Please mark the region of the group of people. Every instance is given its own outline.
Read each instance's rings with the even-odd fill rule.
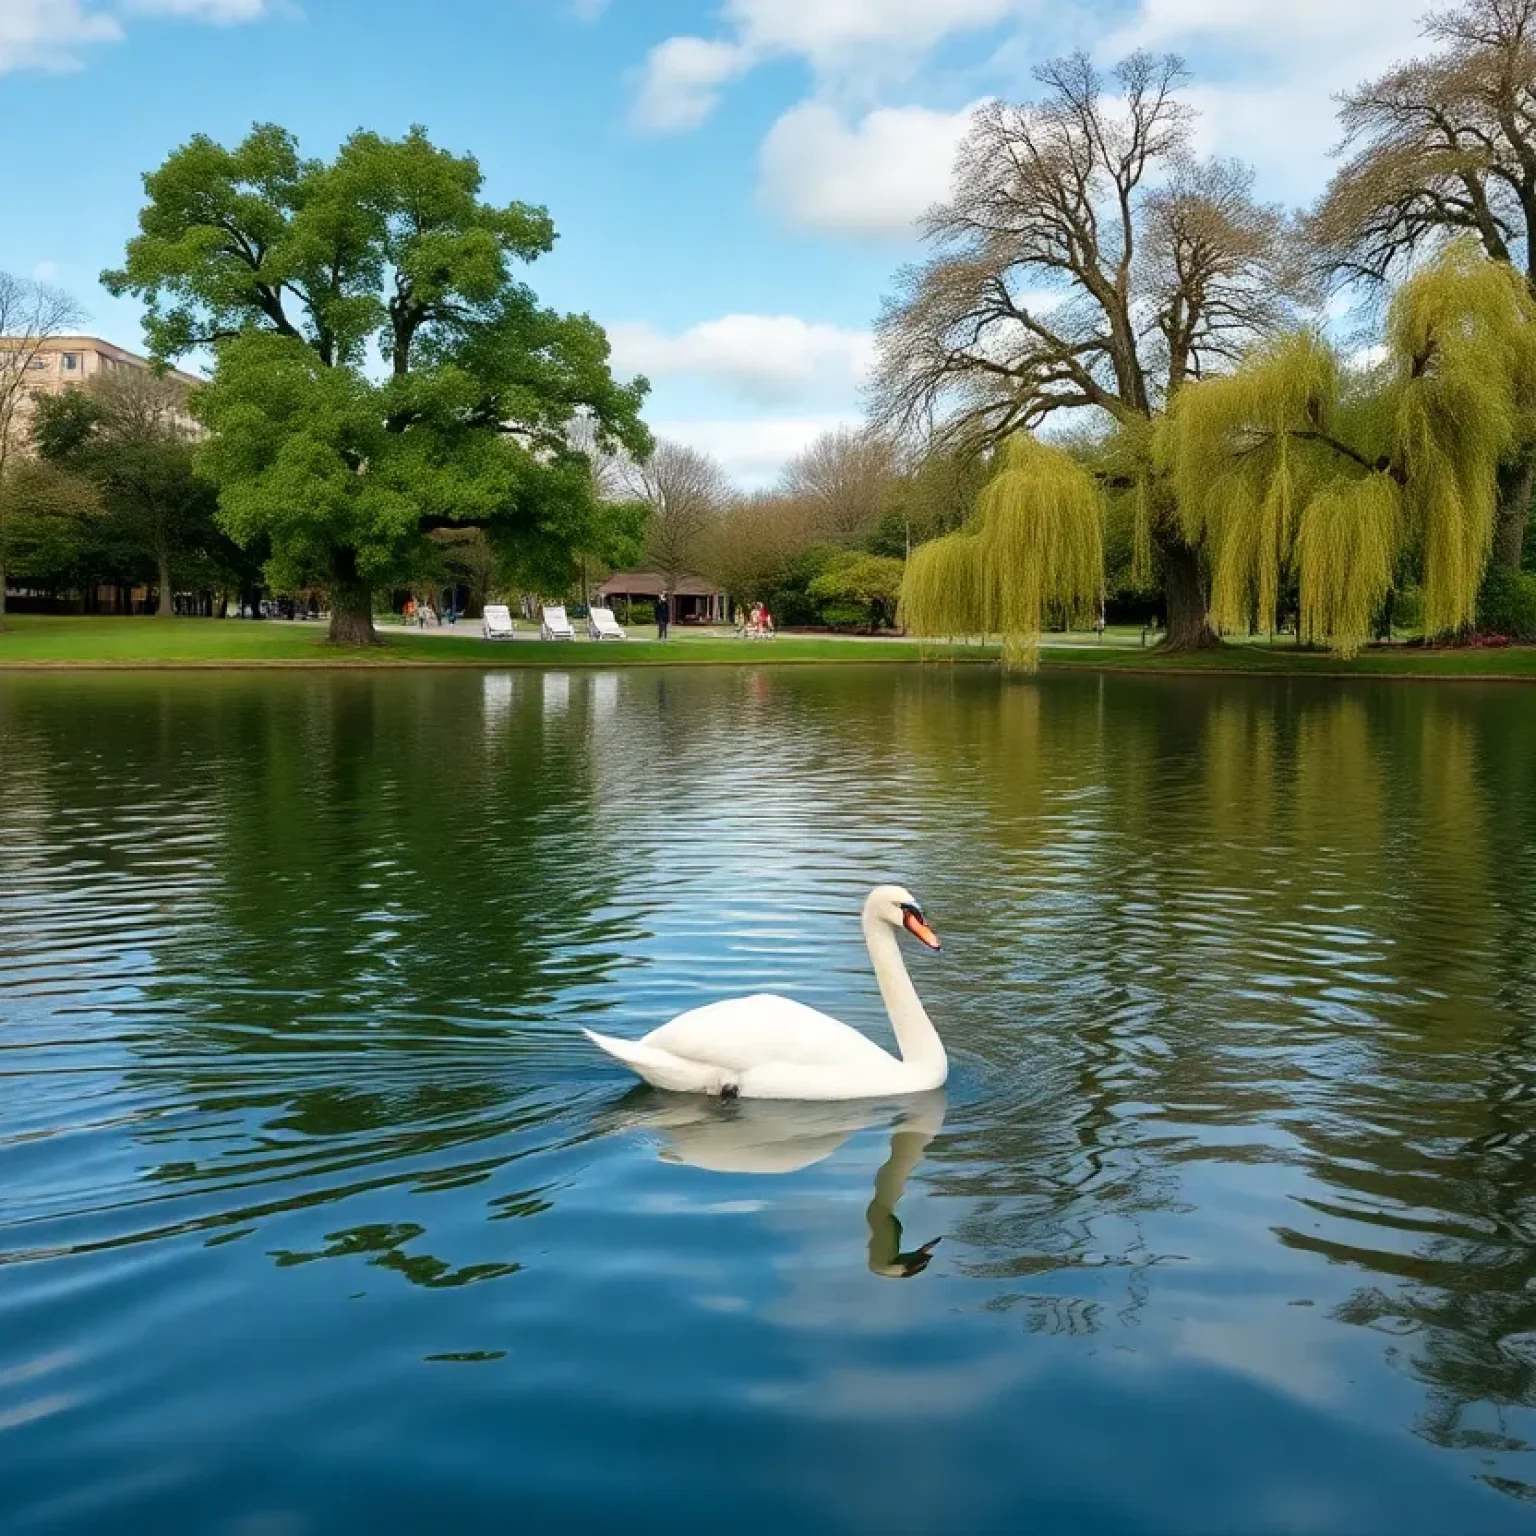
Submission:
[[[767,606],[760,601],[745,610],[738,626],[738,633],[753,638],[772,636],[774,632],[773,621]],[[669,596],[663,592],[654,602],[654,615],[658,633],[658,640],[668,640],[673,608]]]
[[[773,620],[767,606],[760,601],[750,607],[742,626],[742,631],[748,638],[764,638],[772,636],[774,632]]]
[[[415,597],[409,597],[404,605],[402,612],[403,622],[408,625],[414,624],[421,629],[443,623],[454,624],[459,616],[451,605],[445,615],[440,616],[429,601],[419,603]]]

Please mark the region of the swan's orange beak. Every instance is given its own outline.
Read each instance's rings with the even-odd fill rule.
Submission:
[[[908,906],[903,908],[904,915],[903,922],[905,929],[931,950],[938,951],[942,948],[940,939],[916,908]]]

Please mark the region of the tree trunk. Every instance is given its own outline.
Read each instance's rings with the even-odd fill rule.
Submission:
[[[1218,646],[1221,642],[1208,622],[1208,607],[1202,585],[1198,552],[1180,537],[1169,535],[1156,540],[1167,606],[1167,632],[1161,649],[1169,651],[1194,651]]]
[[[1498,475],[1498,500],[1492,557],[1495,567],[1518,572],[1522,566],[1525,538],[1530,518],[1533,494],[1536,490],[1536,453],[1528,450],[1517,459],[1500,467]]]
[[[157,552],[158,599],[157,618],[174,618],[174,610],[169,557],[168,551],[161,547]]]
[[[357,647],[383,645],[373,625],[371,585],[358,573],[355,557],[350,550],[337,558],[335,574],[329,589],[332,614],[328,638],[331,644]]]

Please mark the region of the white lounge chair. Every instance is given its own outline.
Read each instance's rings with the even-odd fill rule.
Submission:
[[[568,620],[564,606],[543,606],[542,611],[541,638],[545,640],[574,640],[576,637],[574,629]]]
[[[508,606],[502,605],[486,605],[483,612],[482,630],[484,638],[488,640],[511,640],[515,638],[515,629]]]
[[[591,639],[598,642],[609,640],[623,641],[627,639],[626,631],[618,624],[611,609],[596,607],[589,610],[588,628]]]

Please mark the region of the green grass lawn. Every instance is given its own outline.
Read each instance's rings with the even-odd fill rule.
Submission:
[[[744,663],[909,662],[928,657],[974,661],[994,659],[997,648],[925,646],[912,642],[836,637],[785,637],[763,643],[677,632],[667,645],[641,637],[623,644],[545,643],[526,638],[508,643],[486,642],[473,622],[447,633],[422,633],[385,625],[383,647],[361,650],[330,647],[323,626],[287,622],[96,617],[54,618],[12,615],[0,637],[0,670],[8,666],[102,667],[312,665],[610,666]],[[1536,647],[1499,650],[1429,650],[1401,647],[1363,653],[1352,662],[1297,649],[1289,641],[1232,644],[1211,652],[1171,656],[1138,646],[1139,631],[1110,631],[1101,645],[1091,635],[1047,636],[1042,660],[1046,669],[1294,675],[1380,675],[1536,679]]]
[[[136,666],[304,664],[390,666],[400,664],[502,666],[690,664],[730,662],[910,662],[921,658],[925,649],[912,642],[870,642],[854,638],[780,638],[768,643],[676,633],[666,645],[647,638],[600,646],[586,640],[546,643],[530,637],[532,625],[520,625],[521,638],[508,643],[482,640],[477,621],[445,632],[420,633],[397,625],[381,625],[382,647],[359,649],[329,646],[324,626],[276,620],[262,621],[96,617],[62,618],[11,615],[0,637],[0,666]],[[995,653],[968,646],[953,653],[961,659],[985,659]]]

